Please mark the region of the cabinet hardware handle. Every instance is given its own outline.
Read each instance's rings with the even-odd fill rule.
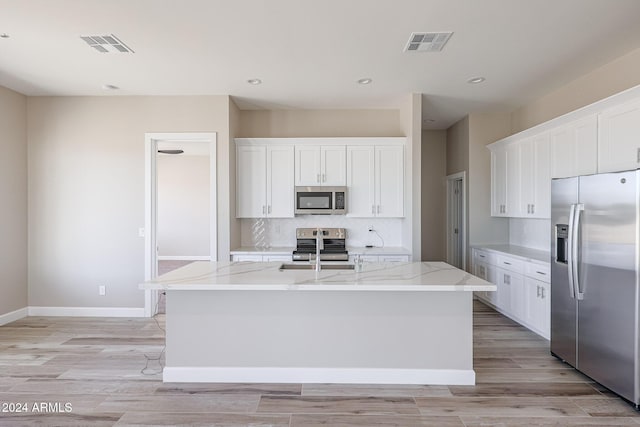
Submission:
[[[531,212],[531,206],[529,203],[527,206],[527,213],[530,214]]]
[[[265,214],[266,212],[266,208],[264,204],[262,207],[262,213]]]
[[[272,209],[271,205],[268,205],[268,213],[271,214]]]
[[[546,272],[536,271],[536,273],[542,275],[546,275],[546,273],[544,273]]]
[[[326,182],[326,174],[322,174],[322,182]]]
[[[537,297],[540,297],[540,287],[539,285],[535,286],[537,287]]]
[[[506,265],[513,265],[511,263],[504,261],[503,263]]]
[[[544,299],[545,297],[545,288],[543,287],[541,287],[541,298]]]
[[[375,205],[372,205],[372,214],[375,214]]]
[[[484,258],[485,258],[485,255],[479,255],[479,257]]]
[[[638,148],[637,151],[637,162],[640,163],[640,148]]]
[[[532,204],[531,211],[532,214],[535,214],[535,204]]]
[[[317,174],[317,182],[319,183],[321,182],[320,177],[321,179],[321,174]]]
[[[380,205],[377,205],[377,212],[379,215],[380,211]]]

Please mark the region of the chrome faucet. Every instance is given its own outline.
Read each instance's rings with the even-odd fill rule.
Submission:
[[[316,231],[316,260],[315,271],[321,271],[320,252],[321,250],[325,250],[324,249],[323,230],[322,229],[318,227]]]

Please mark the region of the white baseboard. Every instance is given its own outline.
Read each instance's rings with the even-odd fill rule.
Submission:
[[[28,309],[29,308],[25,307],[5,314],[0,315],[0,326],[16,321],[28,316]]]
[[[210,261],[212,257],[208,256],[159,256],[156,258],[160,261]]]
[[[28,316],[55,316],[78,317],[144,317],[144,308],[101,307],[46,307],[30,306],[28,309]]]
[[[475,370],[434,369],[393,369],[327,368],[252,368],[230,367],[165,367],[163,371],[163,382],[203,382],[226,383],[339,383],[362,384],[410,384],[433,385],[475,385]]]

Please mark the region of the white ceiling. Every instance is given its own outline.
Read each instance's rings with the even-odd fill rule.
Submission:
[[[423,118],[434,120],[423,128],[446,128],[469,112],[517,108],[618,57],[640,47],[640,0],[185,0],[0,0],[0,33],[10,34],[10,38],[0,38],[0,84],[27,95],[185,95],[230,94],[241,109],[397,108],[409,93],[423,93]],[[454,33],[441,53],[406,53],[402,52],[411,32],[442,32]],[[78,36],[115,34],[136,53],[101,54],[84,43]],[[486,76],[486,82],[474,86],[465,82],[474,76]],[[359,85],[355,82],[364,76],[374,79],[371,85]],[[264,84],[254,86],[246,83],[250,78],[260,78]],[[104,91],[104,84],[118,85],[119,91]]]

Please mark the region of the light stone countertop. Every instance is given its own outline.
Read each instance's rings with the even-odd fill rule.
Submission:
[[[472,247],[479,249],[483,249],[515,256],[522,258],[526,261],[531,261],[539,263],[550,263],[550,253],[547,251],[539,250],[520,246],[505,244],[491,244],[487,245],[475,245]]]
[[[497,286],[443,262],[383,263],[365,263],[361,272],[350,270],[323,270],[319,272],[312,270],[278,270],[283,262],[215,262],[199,261],[188,265],[163,275],[156,279],[139,285],[139,289],[172,290],[221,290],[280,291],[284,290],[311,291],[495,291]]]
[[[411,255],[411,251],[403,247],[387,246],[389,247],[374,247],[372,248],[348,246],[346,249],[350,255],[356,254],[369,255]],[[291,255],[296,248],[294,247],[273,247],[262,249],[249,246],[243,246],[230,251],[230,255]]]

